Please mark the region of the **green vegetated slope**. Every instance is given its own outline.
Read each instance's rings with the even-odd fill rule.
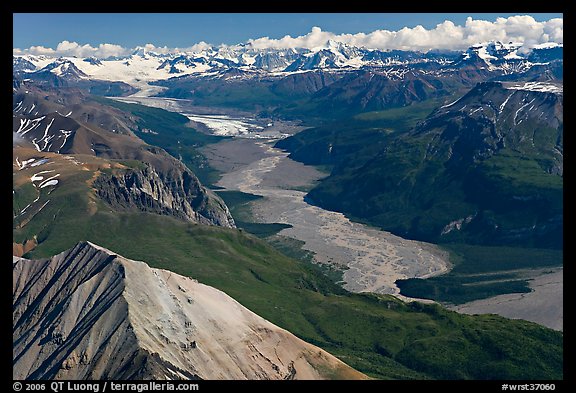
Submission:
[[[138,104],[126,103],[99,97],[93,97],[94,100],[132,114],[138,117],[136,135],[150,145],[161,147],[171,155],[181,160],[186,166],[192,170],[202,183],[207,184],[217,181],[217,173],[208,164],[206,159],[198,149],[207,144],[217,142],[225,138],[197,132],[192,128],[188,127],[189,119],[181,114]]]
[[[288,103],[288,99],[281,94],[277,94],[271,89],[272,81],[268,80],[261,80],[256,82],[252,80],[245,80],[242,78],[233,78],[235,72],[242,76],[242,71],[231,71],[221,80],[189,77],[177,78],[167,81],[159,81],[155,84],[164,85],[170,85],[169,89],[162,93],[162,96],[174,98],[189,99],[193,101],[196,105],[229,107],[248,110],[254,110],[274,108]]]
[[[68,174],[50,194],[41,196],[51,200],[26,226],[14,229],[14,241],[21,242],[36,235],[40,244],[26,256],[31,258],[48,257],[71,247],[80,240],[88,240],[129,258],[146,261],[152,266],[166,269],[195,278],[202,282],[223,290],[253,311],[306,340],[331,352],[352,366],[376,378],[425,379],[514,379],[562,379],[562,334],[529,322],[509,320],[495,316],[470,316],[458,314],[433,305],[407,304],[389,296],[351,294],[331,282],[313,266],[284,256],[266,243],[242,231],[190,224],[168,217],[145,213],[111,211],[107,205],[96,199],[96,209],[89,207],[92,198],[86,180],[93,175],[90,171],[80,171],[77,175]],[[31,192],[24,186],[15,190],[14,200],[25,202]]]
[[[268,116],[313,120],[332,119],[342,119],[359,113],[393,107],[400,107],[433,98],[446,97],[452,92],[470,84],[454,76],[446,77],[421,74],[410,74],[401,79],[369,70],[359,70],[346,73],[337,73],[313,70],[283,76],[254,78],[249,71],[231,70],[215,78],[201,78],[194,76],[183,76],[153,83],[168,88],[159,95],[166,97],[188,99],[196,105],[226,107],[253,111]]]
[[[159,95],[171,98],[188,99],[195,105],[238,109],[250,111],[266,116],[294,118],[300,119],[302,114],[306,114],[309,120],[313,118],[324,118],[327,114],[319,111],[314,99],[315,93],[328,86],[341,76],[321,71],[313,71],[291,75],[284,78],[259,78],[255,80],[251,78],[245,78],[244,71],[236,70],[224,74],[219,78],[198,78],[191,75],[153,83],[169,88]]]
[[[550,248],[561,248],[562,187],[563,183],[561,174],[562,122],[554,117],[560,103],[545,93],[525,92],[526,98],[519,94],[516,105],[510,100],[495,123],[489,116],[487,106],[475,96],[492,95],[493,106],[505,100],[509,90],[488,83],[470,92],[461,102],[460,107],[473,106],[465,111],[461,108],[440,110],[412,129],[406,121],[398,127],[399,120],[390,119],[388,128],[383,122],[378,126],[358,124],[354,128],[343,122],[304,131],[297,135],[277,143],[278,147],[290,150],[292,158],[312,164],[335,164],[332,174],[308,194],[312,200],[325,207],[344,212],[406,237],[435,242],[454,241],[490,245],[515,245]],[[530,100],[536,108],[527,113],[515,111]],[[468,222],[463,222],[461,229],[450,229],[450,223],[470,217]],[[405,114],[414,113],[412,108],[403,108]]]
[[[334,171],[329,179],[347,168],[360,168],[381,151],[394,136],[408,131],[440,105],[440,100],[426,100],[426,101],[401,108],[395,108],[382,111],[365,112],[352,117],[305,130],[288,138],[277,141],[276,147],[288,150],[292,159],[312,165],[330,165],[334,166]]]
[[[263,198],[262,196],[236,191],[220,190],[216,193],[224,200],[235,220],[236,226],[260,238],[268,238],[287,228],[291,228],[291,225],[282,223],[256,223],[251,217],[249,205],[250,202]]]
[[[456,303],[507,293],[529,291],[527,282],[512,272],[496,281],[481,275],[489,272],[548,266],[561,266],[563,255],[563,183],[562,170],[563,128],[561,96],[549,93],[510,89],[500,83],[485,83],[479,85],[457,101],[426,116],[425,104],[356,116],[353,125],[342,122],[307,130],[276,144],[291,152],[291,158],[310,164],[333,164],[333,172],[308,194],[309,200],[325,208],[345,213],[353,219],[374,225],[404,237],[438,243],[449,251],[456,268],[447,275],[425,280],[413,279],[399,282],[404,294]]]

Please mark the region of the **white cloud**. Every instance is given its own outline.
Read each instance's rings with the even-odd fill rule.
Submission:
[[[205,50],[209,50],[212,46],[211,44],[204,42],[206,41],[202,41],[200,42],[195,44],[187,48],[183,48],[182,51],[185,52],[190,52],[195,53],[200,52]]]
[[[247,41],[253,47],[257,49],[276,48],[306,48],[313,49],[319,47],[325,46],[327,41],[336,37],[333,33],[322,31],[320,27],[314,27],[312,28],[311,32],[303,36],[293,38],[289,34],[280,39],[271,39],[268,37],[264,37],[256,39],[251,39]],[[345,34],[341,36],[344,38]]]
[[[112,56],[121,56],[126,54],[127,50],[126,49],[119,45],[114,44],[110,44],[104,43],[106,44],[100,44],[98,48],[94,54],[94,56],[102,58],[104,58]]]
[[[13,49],[13,54],[16,55],[30,54],[39,55],[53,56],[57,53],[52,48],[48,48],[41,46],[33,46],[29,48],[24,50],[17,48]]]
[[[89,44],[81,45],[76,42],[71,42],[66,40],[61,42],[57,45],[56,49],[48,48],[41,46],[33,46],[24,50],[17,48],[13,49],[13,54],[18,55],[26,54],[37,55],[64,56],[88,57],[93,56],[100,58],[106,58],[112,56],[121,56],[126,54],[130,51],[120,45],[104,43],[97,46],[99,47],[93,47]]]
[[[160,54],[166,54],[174,51],[175,50],[167,47],[168,46],[158,47],[153,44],[149,43],[148,43],[142,47],[147,51],[148,51]]]
[[[329,40],[372,49],[428,50],[435,49],[463,50],[474,44],[490,41],[515,42],[522,42],[529,47],[548,42],[563,43],[563,18],[557,18],[539,22],[529,15],[517,15],[506,18],[498,17],[495,21],[479,20],[468,17],[464,25],[457,25],[447,20],[431,29],[427,29],[420,25],[413,27],[405,27],[397,31],[377,30],[370,33],[336,34],[325,31],[315,25],[308,34],[296,37],[287,35],[279,39],[264,37],[248,40],[248,44],[257,49],[277,48],[275,49],[302,48],[315,49],[327,46]],[[127,55],[133,52],[136,48],[125,48],[119,45],[106,43],[94,47],[88,44],[82,45],[75,42],[63,41],[54,49],[36,45],[26,49],[14,48],[13,53],[18,56],[23,54],[84,57],[91,56],[102,58]],[[212,46],[203,41],[186,48],[178,48],[158,47],[150,43],[145,44],[142,48],[156,53],[197,52],[208,49]]]
[[[474,44],[489,41],[538,43],[551,42],[563,43],[563,18],[558,18],[540,22],[528,15],[519,15],[506,18],[498,18],[494,21],[478,20],[468,17],[464,25],[456,25],[451,21],[447,20],[431,29],[427,29],[420,25],[411,28],[405,27],[397,31],[377,30],[367,34],[363,33],[351,34],[336,34],[322,31],[319,27],[313,27],[310,33],[302,36],[292,37],[288,35],[280,39],[272,39],[264,37],[247,41],[255,48],[261,49],[268,48],[316,48],[326,46],[328,39],[358,46],[363,46],[370,49],[391,49],[414,50],[447,49],[460,50],[465,49]]]

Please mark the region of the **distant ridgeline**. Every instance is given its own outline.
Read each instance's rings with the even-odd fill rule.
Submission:
[[[126,96],[147,85],[159,86],[159,96],[190,99],[196,105],[240,108],[283,117],[321,119],[343,118],[358,113],[405,106],[428,99],[445,97],[472,87],[475,83],[495,79],[548,80],[562,78],[563,66],[563,44],[551,44],[525,48],[522,44],[493,42],[473,46],[465,51],[431,51],[427,52],[367,49],[329,40],[324,46],[313,50],[301,48],[289,49],[261,49],[246,45],[202,49],[195,52],[159,54],[142,48],[128,56],[103,59],[22,55],[13,57],[14,78],[49,86],[82,88],[93,94],[108,96]]]

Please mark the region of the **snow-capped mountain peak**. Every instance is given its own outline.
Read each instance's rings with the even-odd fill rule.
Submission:
[[[131,53],[130,58],[139,57],[144,58],[142,59],[147,59],[151,57],[158,58],[166,57],[166,55],[163,55],[152,51],[144,47],[136,47],[134,51]]]
[[[90,56],[92,57],[85,58],[84,61],[92,65],[101,66],[102,64],[102,63],[99,59],[94,56]]]
[[[65,58],[60,57],[53,62],[45,66],[41,71],[49,71],[54,74],[61,77],[71,78],[78,79],[86,78],[89,76],[82,71],[75,65],[71,59]]]
[[[497,59],[511,59],[515,58],[518,59],[523,58],[517,54],[518,49],[522,48],[522,43],[516,43],[510,42],[506,44],[499,41],[491,42],[486,45],[486,50],[489,54]]]
[[[87,78],[110,81],[121,81],[138,88],[151,81],[165,80],[176,75],[212,75],[233,70],[252,71],[251,76],[265,72],[298,73],[313,70],[347,70],[370,69],[385,72],[391,67],[404,67],[435,70],[442,68],[462,68],[471,67],[486,72],[501,71],[505,74],[525,71],[536,64],[546,64],[552,61],[562,60],[563,44],[539,44],[527,49],[520,43],[487,42],[474,45],[462,52],[448,51],[439,52],[431,51],[426,53],[414,51],[367,49],[333,40],[328,40],[314,49],[296,48],[256,48],[251,44],[215,47],[207,45],[197,47],[192,51],[176,53],[160,54],[143,47],[137,47],[128,57],[100,59],[93,56],[84,59],[71,57],[59,58],[44,56],[21,55],[12,57],[14,73],[30,75],[41,70],[48,71],[61,77],[69,74],[76,78]]]

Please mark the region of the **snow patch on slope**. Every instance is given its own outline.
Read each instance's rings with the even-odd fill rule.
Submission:
[[[521,90],[543,92],[547,92],[557,94],[563,94],[563,85],[549,83],[543,82],[525,82],[523,83],[509,83],[504,85],[505,88],[515,90]]]

